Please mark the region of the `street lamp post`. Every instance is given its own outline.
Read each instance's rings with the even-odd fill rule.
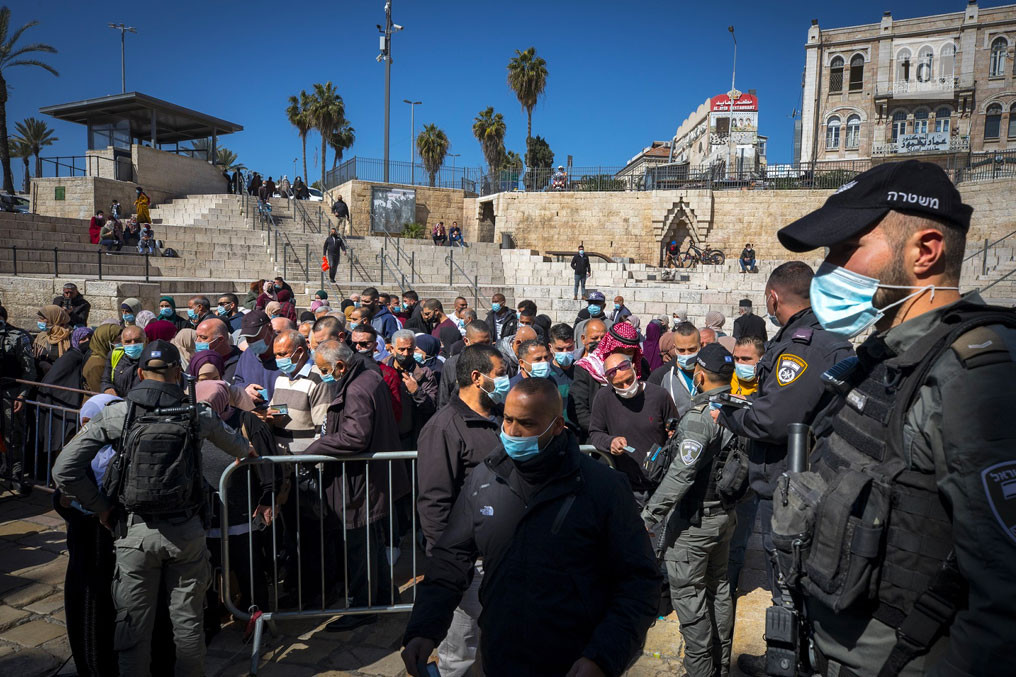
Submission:
[[[734,32],[734,28],[731,24],[728,29],[732,37],[734,45],[731,88],[728,94],[729,101],[728,138],[728,178],[733,178],[733,170],[735,159],[735,147],[733,133],[733,127],[734,119],[733,112],[735,100],[740,97],[740,93],[735,87],[736,63],[736,38]]]
[[[415,111],[415,105],[421,105],[422,101],[412,101],[408,99],[404,99],[403,101],[411,106],[411,134],[410,138],[411,144],[410,148],[411,152],[411,185],[415,184]]]
[[[380,43],[381,50],[376,60],[385,63],[385,84],[384,147],[384,182],[389,182],[389,141],[390,119],[390,91],[392,58],[391,53],[391,38],[393,33],[402,30],[403,26],[393,23],[391,13],[391,0],[386,0],[385,7],[385,26],[376,25],[382,35]]]
[[[129,27],[122,23],[118,24],[110,22],[109,27],[121,31],[121,64],[122,86],[122,93],[126,93],[125,74],[125,32],[137,33],[136,27]]]

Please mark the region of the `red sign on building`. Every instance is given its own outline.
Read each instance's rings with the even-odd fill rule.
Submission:
[[[733,110],[736,112],[758,112],[758,101],[756,96],[751,94],[743,93],[734,101]],[[728,94],[721,94],[711,98],[711,112],[728,112],[732,109]]]

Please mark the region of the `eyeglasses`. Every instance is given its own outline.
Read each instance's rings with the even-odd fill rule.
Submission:
[[[612,379],[614,375],[631,370],[633,366],[631,361],[626,360],[611,369],[605,370],[604,374],[607,379]]]

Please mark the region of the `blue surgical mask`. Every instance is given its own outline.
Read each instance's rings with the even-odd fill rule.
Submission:
[[[49,328],[46,322],[37,321],[37,326],[40,331],[45,331]]]
[[[349,328],[350,332],[354,331],[359,325],[361,323],[355,322],[351,322],[349,326]]]
[[[739,381],[753,381],[756,377],[756,365],[751,365],[739,363],[735,365],[735,372]]]
[[[164,307],[160,309],[159,314],[160,317],[168,318],[173,316],[176,312],[170,307]]]
[[[133,323],[135,320],[135,315],[132,313],[126,313],[121,317],[123,317],[123,321],[126,323]]]
[[[676,358],[681,369],[688,371],[694,368],[696,357],[697,359],[698,352],[697,353],[677,355]]]
[[[615,310],[620,310],[621,308],[621,304],[616,303],[613,305],[614,309]]]
[[[402,303],[400,306],[400,307],[402,311],[406,311],[410,308],[409,307],[406,303]]]
[[[126,355],[132,359],[138,359],[143,351],[144,348],[143,344],[127,344],[123,346],[123,350]]]
[[[772,324],[777,327],[782,327],[782,323],[776,315],[767,313],[767,317]]]
[[[501,303],[493,302],[491,306],[492,311],[496,313],[500,311],[502,307]]]
[[[590,316],[594,316],[600,314],[601,310],[602,310],[602,306],[595,304],[591,304],[587,306],[588,313],[589,311]]]
[[[267,349],[267,345],[265,341],[261,339],[260,340],[248,344],[248,350],[253,351],[253,354],[257,355],[261,355],[265,353]]]
[[[414,353],[414,358],[417,363],[422,364],[426,361],[427,357],[423,354],[419,353]]]
[[[361,303],[359,301],[355,301],[353,304],[354,309],[355,308],[357,308],[361,307]]]
[[[327,373],[329,374],[322,374],[322,382],[326,383],[330,383],[335,381],[334,375],[331,373]]]
[[[188,308],[187,313],[188,317],[192,320],[195,320],[199,318],[198,312],[191,308]]]
[[[558,352],[554,354],[555,361],[563,368],[567,368],[573,363],[574,359],[574,354],[571,352]]]
[[[880,284],[878,279],[865,276],[828,263],[823,263],[811,281],[811,297],[812,309],[824,329],[849,338],[858,335],[881,319],[887,309],[899,305],[929,289],[933,300],[936,289],[958,290],[958,287],[941,287],[930,285],[920,287]],[[873,307],[873,296],[879,287],[894,289],[915,289],[916,291],[881,309]]]
[[[220,305],[218,306],[217,307],[217,313],[219,316],[223,316],[227,315],[228,312],[224,306]]]
[[[540,453],[539,438],[553,427],[555,420],[539,435],[533,436],[511,436],[506,434],[503,429],[500,432],[500,438],[506,452],[513,460],[520,461],[530,458]]]
[[[494,387],[494,391],[484,391],[494,403],[499,404],[504,402],[511,387],[509,376],[499,376],[492,379]]]
[[[296,366],[290,357],[276,357],[276,364],[279,370],[284,374],[288,376],[294,372]]]
[[[195,348],[197,352],[205,351],[210,349],[210,343],[206,342],[195,342]]]
[[[540,378],[547,378],[551,372],[551,366],[549,362],[538,362],[536,363],[532,363],[529,370],[530,376]]]

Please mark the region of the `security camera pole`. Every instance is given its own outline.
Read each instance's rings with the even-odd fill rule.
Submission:
[[[734,28],[731,24],[728,28],[734,42],[734,47],[732,73],[732,82],[731,89],[728,93],[729,103],[728,138],[728,178],[734,178],[734,165],[736,156],[733,132],[734,119],[733,114],[735,100],[740,97],[740,92],[735,88],[736,62],[736,38],[734,34]]]
[[[390,115],[390,90],[391,68],[391,40],[392,32],[391,0],[387,0],[385,6],[386,21],[384,29],[380,55],[378,59],[383,59],[385,63],[385,103],[384,126],[384,169],[383,176],[385,184],[389,182],[389,137]]]
[[[122,86],[122,93],[126,93],[125,76],[125,32],[137,33],[137,32],[135,27],[128,27],[123,24],[110,23],[108,27],[121,31],[121,64]]]

